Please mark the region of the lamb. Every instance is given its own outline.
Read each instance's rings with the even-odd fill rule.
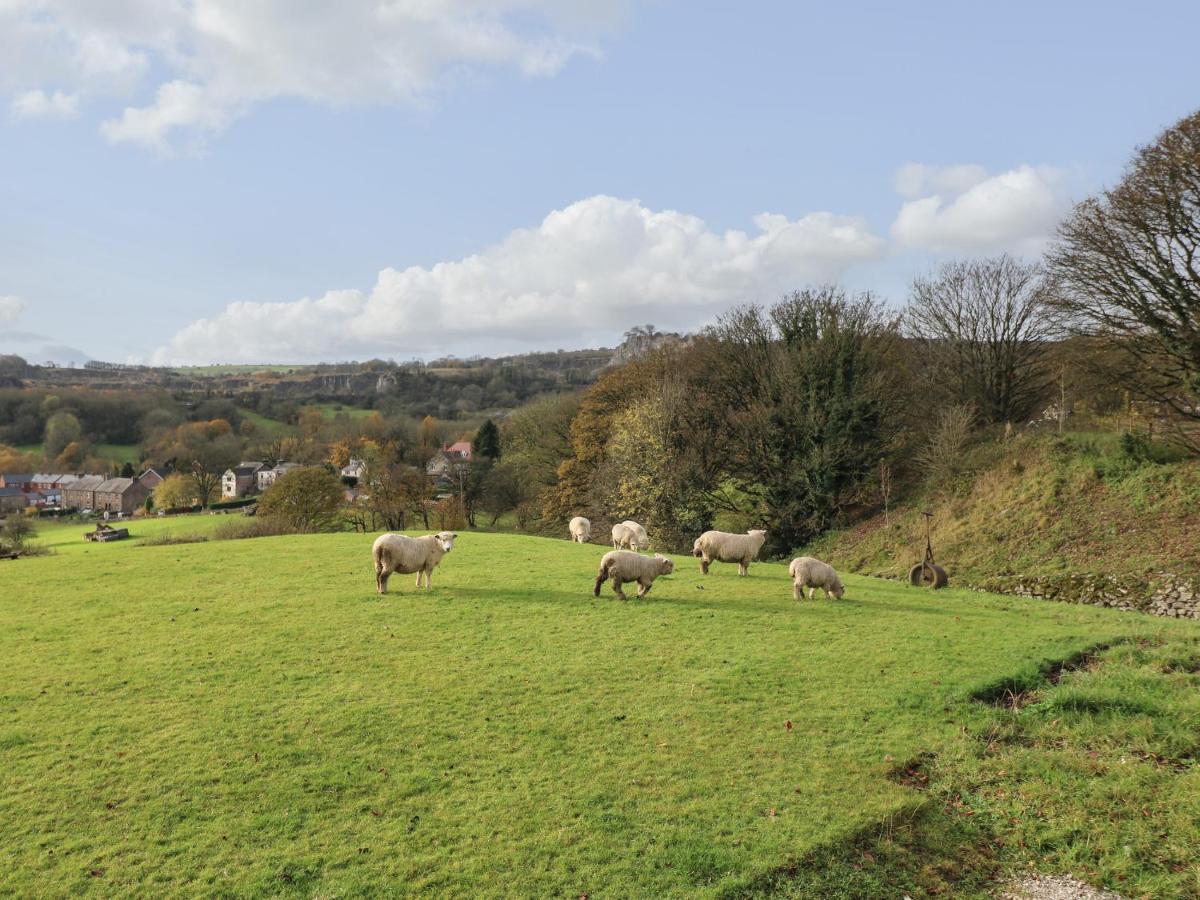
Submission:
[[[844,594],[844,587],[833,567],[812,557],[799,557],[792,560],[789,566],[789,574],[794,580],[794,599],[799,600],[803,599],[803,588],[809,588],[808,599],[813,600],[817,588],[822,588],[828,600],[831,596],[841,600]]]
[[[576,516],[570,520],[568,527],[572,542],[585,543],[589,542],[591,531],[591,523],[587,518],[580,516]]]
[[[430,588],[430,574],[446,553],[451,552],[457,533],[443,531],[436,534],[415,538],[393,533],[384,534],[377,538],[372,547],[378,594],[386,594],[389,575],[395,572],[406,574],[417,573],[416,586],[421,588],[423,575],[425,588]]]
[[[631,550],[636,551],[649,546],[649,541],[645,528],[633,520],[627,520],[612,526],[612,537],[614,549],[619,549],[627,547]]]
[[[611,579],[614,593],[623,601],[628,599],[622,590],[623,583],[638,582],[637,598],[643,598],[648,594],[656,577],[671,574],[674,569],[674,562],[661,554],[649,557],[625,550],[616,550],[608,552],[603,556],[592,594],[597,597],[600,595],[601,587],[606,579]]]
[[[766,539],[767,532],[763,530],[752,530],[744,534],[738,534],[715,531],[706,531],[694,542],[693,555],[701,559],[701,572],[707,576],[712,561],[735,562],[739,563],[739,576],[747,576],[749,563],[755,559]]]

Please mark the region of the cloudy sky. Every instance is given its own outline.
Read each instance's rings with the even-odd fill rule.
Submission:
[[[1193,2],[848,3],[657,0],[0,0],[0,348],[42,358],[183,363],[301,361],[481,354],[613,344],[632,323],[691,331],[739,301],[770,301],[786,290],[829,279],[878,291],[898,305],[912,276],[949,257],[1007,251],[1036,257],[1070,203],[1117,179],[1134,148],[1200,104],[1200,7]]]

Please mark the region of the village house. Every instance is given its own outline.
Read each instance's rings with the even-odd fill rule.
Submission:
[[[0,473],[0,488],[15,488],[22,492],[28,492],[33,490],[33,479],[34,477],[32,473]]]
[[[93,509],[129,514],[143,504],[150,490],[138,480],[130,478],[114,478],[103,482],[95,487]]]
[[[357,480],[363,479],[366,474],[366,462],[360,459],[351,458],[346,466],[342,467],[339,474],[344,478],[353,478]]]
[[[150,466],[136,479],[140,482],[151,492],[168,477],[171,473],[169,468],[161,466]]]
[[[34,473],[31,478],[33,491],[52,491],[56,489],[61,489],[65,481],[73,480],[77,476],[58,473]]]
[[[6,512],[24,509],[28,504],[28,497],[19,487],[14,486],[10,487],[0,487],[0,512]]]
[[[275,483],[278,478],[295,469],[302,468],[301,464],[288,462],[282,462],[272,468],[263,468],[255,473],[257,488],[260,492],[265,490]]]
[[[459,441],[454,443],[444,445],[441,449],[429,462],[426,467],[426,473],[439,479],[448,479],[453,465],[465,462],[470,462],[472,458],[472,450],[470,442],[464,441]]]
[[[62,506],[69,509],[95,509],[95,491],[105,480],[102,476],[92,475],[87,475],[78,478],[68,484],[62,491]]]
[[[253,461],[242,461],[235,467],[226,470],[222,476],[222,500],[239,499],[257,488],[256,475],[265,468],[263,462]]]

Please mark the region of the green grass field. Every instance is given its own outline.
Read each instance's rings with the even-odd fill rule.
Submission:
[[[101,458],[115,461],[119,463],[130,462],[136,464],[140,458],[139,446],[134,444],[129,445],[107,444],[94,444],[90,450],[91,454]],[[44,445],[40,443],[19,446],[15,448],[22,452],[43,455],[45,451]]]
[[[953,590],[932,594],[884,581],[850,577],[844,602],[794,603],[783,564],[756,564],[746,580],[724,565],[704,579],[688,557],[641,602],[591,597],[592,579],[603,548],[524,536],[464,533],[425,593],[397,574],[386,597],[375,595],[368,534],[311,535],[166,546],[85,545],[78,522],[42,529],[55,555],[0,564],[0,895],[346,896],[412,894],[519,896],[982,896],[999,871],[1031,862],[1150,896],[1198,896],[1200,629],[1190,623]],[[223,516],[132,522],[133,537],[208,532]],[[1090,667],[1047,681],[1044,664],[1103,646]],[[978,700],[1010,695],[1022,698],[1012,710]]]

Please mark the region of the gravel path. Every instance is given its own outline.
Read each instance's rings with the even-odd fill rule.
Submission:
[[[997,898],[997,900],[1125,900],[1119,894],[1093,887],[1071,876],[1055,876],[1032,874],[1023,876],[1011,882]]]

